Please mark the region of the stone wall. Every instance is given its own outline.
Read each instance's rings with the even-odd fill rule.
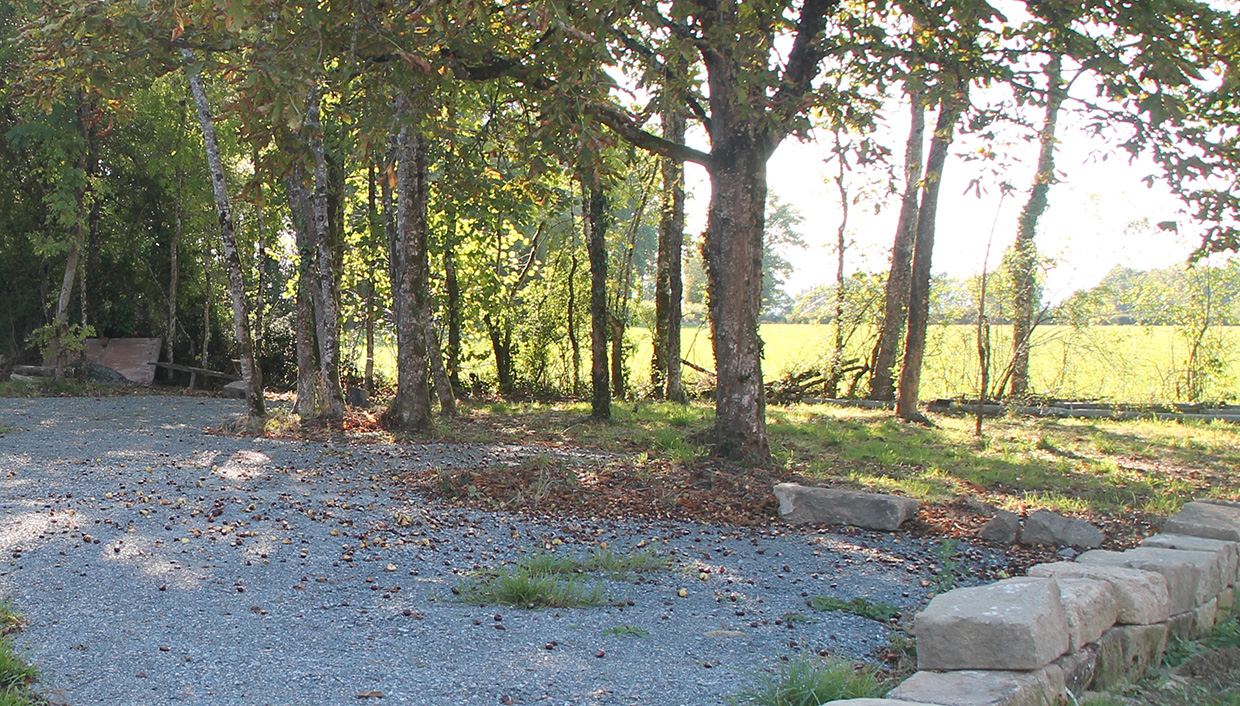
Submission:
[[[1087,689],[1104,689],[1126,680],[1135,680],[1160,662],[1169,639],[1193,640],[1211,630],[1219,613],[1240,600],[1240,503],[1207,500],[1191,502],[1164,524],[1163,533],[1148,538],[1138,547],[1121,552],[1098,550],[1084,552],[1075,561],[1041,564],[1030,568],[1029,575],[978,587],[956,589],[938,596],[914,619],[919,671],[881,699],[835,701],[836,706],[1043,706],[1070,692],[1077,695]]]

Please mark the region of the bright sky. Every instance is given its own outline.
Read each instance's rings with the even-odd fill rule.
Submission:
[[[1138,269],[1158,268],[1185,261],[1198,239],[1184,223],[1179,203],[1161,183],[1149,188],[1141,179],[1156,168],[1146,160],[1130,164],[1126,154],[1114,153],[1103,159],[1107,146],[1073,132],[1064,135],[1056,159],[1062,180],[1050,189],[1049,207],[1040,222],[1037,240],[1041,252],[1056,262],[1045,283],[1047,297],[1057,302],[1078,289],[1092,287],[1116,264]],[[979,197],[966,187],[982,172],[982,166],[959,158],[960,153],[977,147],[975,142],[961,141],[947,164],[939,208],[933,269],[937,275],[966,276],[980,272],[989,241],[991,271],[1000,263],[1004,249],[1012,242],[1036,162],[1036,144],[1020,142],[1009,147],[1008,157],[1013,164],[1005,176],[1019,190],[1005,198],[993,187]],[[798,268],[786,284],[792,294],[833,281],[835,269],[835,239],[841,214],[835,187],[827,182],[832,168],[823,163],[831,145],[787,140],[768,163],[769,191],[796,208],[805,219],[801,231],[809,247],[788,257]],[[853,206],[849,214],[848,236],[852,243],[846,257],[847,271],[885,271],[899,210],[899,199],[894,195],[876,215],[873,206]],[[704,171],[689,164],[691,233],[700,230],[710,192]],[[1158,230],[1153,224],[1179,219],[1181,233]],[[892,143],[898,160],[903,151],[899,140]],[[1144,219],[1150,226],[1142,228],[1130,225]]]

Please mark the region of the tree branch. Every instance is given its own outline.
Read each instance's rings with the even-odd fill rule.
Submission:
[[[604,124],[624,139],[636,146],[658,155],[676,160],[696,163],[710,170],[713,164],[711,155],[679,143],[672,142],[641,129],[629,115],[613,106],[595,103],[586,108],[586,114]]]
[[[787,135],[788,118],[800,111],[800,102],[813,88],[813,81],[819,72],[818,66],[825,54],[822,35],[825,29],[828,15],[840,5],[841,0],[805,0],[797,24],[796,34],[781,81],[781,85],[772,100],[774,111],[786,118],[777,122],[777,126],[767,138],[769,152]]]

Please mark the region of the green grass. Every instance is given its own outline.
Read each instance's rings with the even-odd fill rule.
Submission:
[[[597,584],[587,586],[583,576],[566,577],[561,575],[537,575],[520,566],[511,571],[506,567],[502,567],[491,575],[466,581],[455,589],[457,597],[461,602],[479,605],[509,605],[526,608],[574,608],[598,606],[606,602],[605,588]]]
[[[10,603],[3,601],[0,605],[0,706],[32,706],[42,702],[31,691],[30,687],[37,681],[39,674],[37,669],[29,664],[15,652],[10,635],[23,627],[24,621],[14,610]]]
[[[875,668],[871,666],[858,666],[845,660],[799,655],[781,663],[774,674],[755,675],[752,679],[753,684],[729,701],[735,706],[816,706],[835,700],[881,697],[889,687],[880,682]]]
[[[587,581],[588,575],[600,575],[613,579],[628,579],[637,574],[665,570],[671,566],[668,558],[659,556],[654,545],[622,554],[610,548],[598,548],[583,556],[571,556],[545,552],[531,554],[511,568],[504,566],[495,571],[485,572],[464,582],[454,589],[457,599],[463,602],[482,605],[499,604],[530,608],[553,607],[567,608],[598,606],[608,601],[604,586],[596,581]]]
[[[814,596],[809,601],[810,606],[815,610],[823,612],[830,611],[836,611],[849,613],[884,623],[889,622],[900,614],[900,609],[893,605],[881,602],[874,602],[862,597],[855,597],[849,600],[826,596]]]
[[[610,635],[632,637],[647,639],[651,638],[651,633],[645,629],[637,626],[627,625],[619,625],[603,630],[601,634],[606,635]]]

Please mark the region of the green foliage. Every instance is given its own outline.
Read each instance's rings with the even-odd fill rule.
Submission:
[[[584,579],[578,576],[567,578],[557,574],[548,575],[535,573],[525,566],[519,566],[514,570],[502,567],[492,575],[466,581],[454,590],[459,601],[479,605],[500,604],[528,608],[552,607],[559,608],[591,607],[603,604],[606,600],[605,589],[600,585],[586,586]]]
[[[63,329],[52,323],[32,331],[28,340],[41,351],[45,358],[58,354],[64,359],[69,359],[85,351],[85,339],[95,335],[95,330],[93,326],[77,324],[68,324]]]
[[[900,614],[900,609],[893,605],[881,602],[874,602],[862,597],[857,597],[847,600],[829,596],[814,596],[809,601],[810,606],[817,611],[837,611],[850,613],[884,623],[888,623]]]
[[[861,666],[836,658],[821,658],[804,654],[794,656],[779,664],[775,673],[755,676],[752,680],[754,684],[729,701],[735,706],[815,706],[837,700],[881,697],[887,689],[878,678],[876,669],[871,666]]]
[[[959,541],[952,538],[944,538],[936,550],[938,565],[931,579],[932,585],[937,592],[946,592],[957,586],[958,580],[957,572],[962,564],[959,552]]]

